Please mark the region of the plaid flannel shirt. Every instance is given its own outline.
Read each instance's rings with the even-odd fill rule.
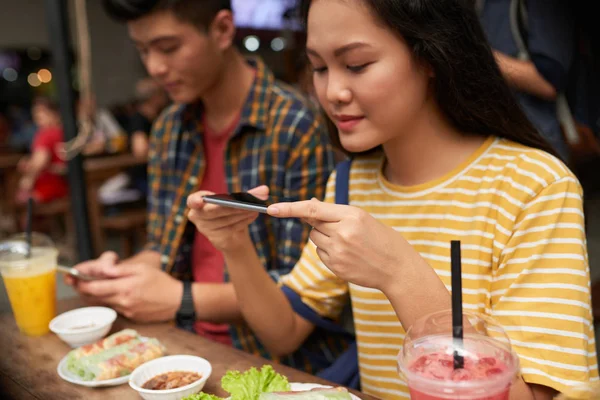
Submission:
[[[227,146],[225,158],[227,185],[230,192],[246,191],[263,183],[269,187],[273,196],[281,196],[294,200],[323,198],[328,177],[334,167],[333,153],[327,135],[326,126],[318,111],[292,88],[276,80],[261,60],[250,58],[249,62],[256,70],[256,77],[241,114],[241,120]],[[159,252],[163,269],[179,280],[192,280],[191,256],[195,228],[187,218],[188,211],[186,201],[188,195],[198,190],[204,172],[202,106],[196,105],[174,105],[168,108],[155,123],[151,137],[148,171],[149,196],[148,241],[147,248]],[[275,281],[294,267],[309,236],[310,228],[296,219],[279,219],[261,215],[248,227],[261,262]],[[298,352],[278,361],[314,373],[329,363],[345,348],[345,343],[322,332],[315,332]],[[230,332],[235,347],[268,358],[272,358],[245,324],[231,326]]]

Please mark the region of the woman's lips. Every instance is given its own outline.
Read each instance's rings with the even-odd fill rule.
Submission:
[[[364,117],[360,116],[340,116],[338,117],[334,117],[336,124],[340,130],[345,131],[350,131],[356,127],[360,122],[364,120]]]

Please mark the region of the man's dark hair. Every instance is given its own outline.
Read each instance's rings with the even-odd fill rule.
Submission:
[[[220,10],[231,10],[231,0],[103,0],[103,4],[106,11],[113,19],[123,22],[127,22],[135,20],[157,11],[171,11],[180,21],[189,23],[201,30],[206,30]]]

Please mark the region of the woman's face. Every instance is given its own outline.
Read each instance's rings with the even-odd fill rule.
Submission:
[[[371,12],[361,0],[313,0],[309,11],[307,27],[307,53],[314,70],[313,79],[316,93],[320,103],[337,126],[341,143],[346,150],[352,152],[366,151],[404,135],[410,135],[411,124],[419,117],[427,100],[430,77],[429,70],[415,60],[408,46],[396,35],[372,16]]]

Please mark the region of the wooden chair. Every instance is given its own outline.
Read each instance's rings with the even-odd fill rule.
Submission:
[[[122,258],[131,257],[134,253],[136,244],[144,243],[145,239],[147,211],[145,207],[128,210],[124,210],[115,215],[103,216],[100,219],[100,226],[103,232],[118,234],[121,240]]]
[[[48,234],[55,242],[58,245],[61,255],[69,259],[74,258],[76,242],[76,237],[73,218],[71,211],[71,203],[69,197],[51,201],[47,203],[39,204],[34,207],[33,218],[33,231],[44,231],[36,224],[35,217],[42,217],[46,218],[50,223],[46,228]],[[20,222],[25,220],[26,216],[26,206],[22,205],[18,205],[16,210],[17,220]],[[64,235],[64,240],[59,239]],[[62,221],[63,227],[59,226]],[[22,229],[17,230],[22,231]]]

